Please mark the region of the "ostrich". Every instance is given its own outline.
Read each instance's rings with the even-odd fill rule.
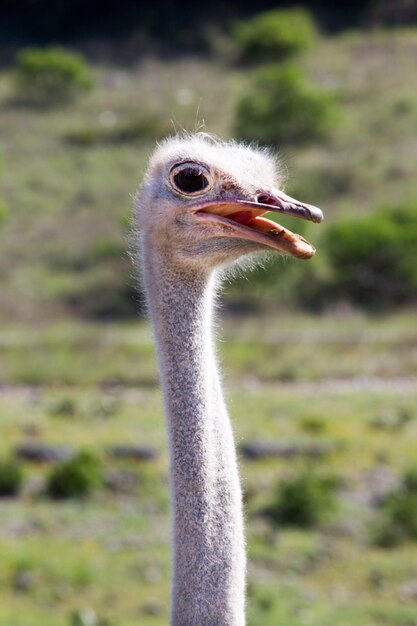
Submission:
[[[271,211],[292,215],[317,222],[322,220],[322,212],[315,207],[297,201],[280,191],[276,163],[267,151],[215,139],[203,133],[168,138],[158,146],[151,157],[145,177],[136,197],[136,219],[144,285],[160,366],[170,451],[171,502],[173,523],[173,575],[171,609],[171,626],[243,626],[245,622],[245,550],[241,493],[232,431],[223,397],[213,344],[213,304],[221,273],[241,257],[262,251],[277,251],[303,259],[310,258],[316,251],[305,239],[261,215]]]

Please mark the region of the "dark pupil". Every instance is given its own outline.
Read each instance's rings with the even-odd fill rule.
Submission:
[[[197,169],[193,168],[185,168],[173,177],[176,185],[181,191],[188,192],[196,192],[201,190],[207,187],[208,183],[207,179],[201,171]]]

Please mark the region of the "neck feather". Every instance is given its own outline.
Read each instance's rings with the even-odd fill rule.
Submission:
[[[175,265],[166,253],[151,246],[145,236],[143,240],[144,277],[149,309],[158,349],[170,447],[171,483],[174,541],[174,576],[172,594],[172,626],[244,626],[244,590],[245,564],[241,496],[234,444],[230,423],[225,407],[218,376],[212,336],[212,313],[215,279],[213,273],[187,272]]]

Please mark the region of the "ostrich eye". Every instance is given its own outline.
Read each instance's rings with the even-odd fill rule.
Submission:
[[[181,191],[187,193],[193,193],[201,191],[207,187],[209,183],[207,178],[201,170],[195,167],[186,167],[173,176],[173,181],[176,187]]]

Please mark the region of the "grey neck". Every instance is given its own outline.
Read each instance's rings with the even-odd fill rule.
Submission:
[[[198,272],[187,272],[173,264],[169,254],[153,248],[144,236],[143,243],[143,265],[145,286],[159,357],[170,447],[171,490],[173,521],[174,553],[171,626],[244,626],[244,597],[245,563],[241,494],[232,431],[224,403],[217,371],[212,334],[212,312],[215,275]]]

